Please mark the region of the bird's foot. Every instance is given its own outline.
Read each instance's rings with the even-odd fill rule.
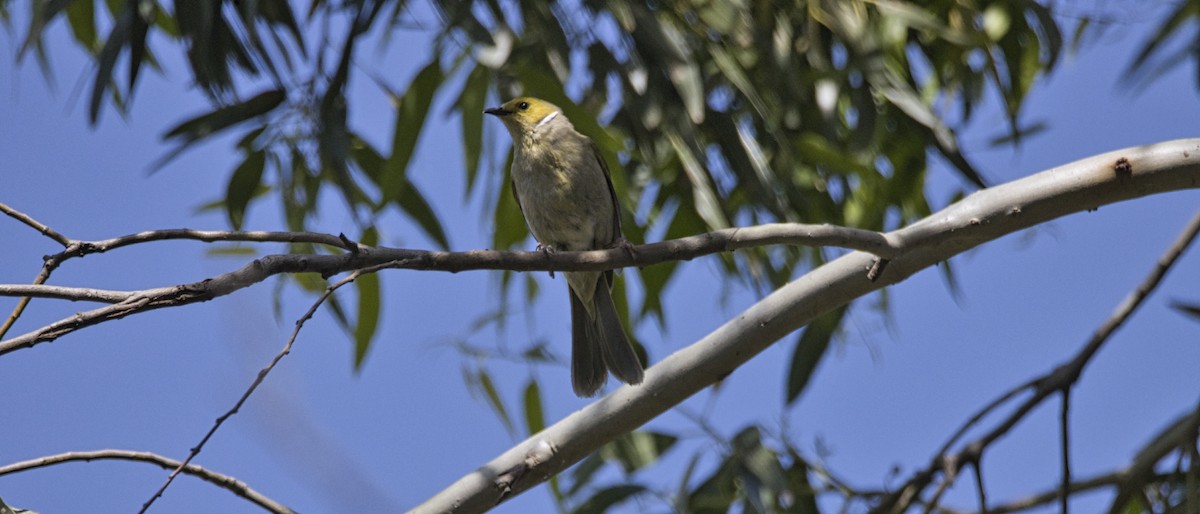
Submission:
[[[545,244],[539,242],[534,250],[543,253],[546,257],[550,257],[556,253],[556,249],[553,245]],[[555,271],[550,269],[549,274],[552,279],[555,277]]]
[[[622,236],[609,245],[609,248],[620,248],[626,252],[631,259],[636,259],[637,253],[634,245]]]

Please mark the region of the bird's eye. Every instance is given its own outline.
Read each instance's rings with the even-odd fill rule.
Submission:
[[[531,105],[527,102],[521,102],[518,104],[518,108],[522,110],[527,110],[530,106]]]

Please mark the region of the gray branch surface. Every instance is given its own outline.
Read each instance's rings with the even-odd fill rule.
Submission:
[[[1200,188],[1200,139],[1186,139],[1130,148],[1091,157],[978,192],[922,220],[884,236],[890,247],[897,250],[885,272],[874,282],[865,275],[877,257],[862,250],[847,254],[785,285],[694,344],[678,351],[648,369],[641,386],[624,386],[527,439],[450,485],[413,510],[417,513],[482,512],[560,472],[618,436],[640,426],[728,374],[784,336],[796,330],[818,316],[883,287],[902,281],[915,273],[965,251],[1008,234],[1076,212],[1089,211],[1108,204],[1171,191]]]

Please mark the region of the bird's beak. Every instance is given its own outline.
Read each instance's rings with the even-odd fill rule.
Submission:
[[[494,108],[490,108],[483,111],[486,115],[487,114],[498,116],[506,116],[513,113],[513,111],[510,111],[501,107],[496,107]]]

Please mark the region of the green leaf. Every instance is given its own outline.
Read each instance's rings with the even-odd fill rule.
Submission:
[[[163,136],[164,140],[175,138],[183,140],[182,146],[186,146],[216,133],[226,128],[266,114],[273,110],[286,99],[286,92],[281,89],[271,89],[262,92],[245,101],[221,107],[207,113],[188,119],[172,128]]]
[[[264,151],[250,152],[236,169],[229,180],[224,203],[231,228],[241,230],[244,219],[245,211],[251,199],[258,193],[265,164]]]
[[[118,15],[106,41],[97,58],[97,69],[90,99],[89,112],[89,122],[93,124],[97,123],[100,105],[106,90],[112,83],[112,73],[120,52],[132,36],[132,29],[134,14],[130,5],[127,5],[125,9]]]
[[[762,444],[761,432],[758,427],[751,426],[734,435],[732,443],[735,454],[738,458],[738,478],[746,499],[756,512],[772,512],[781,495],[787,491],[787,482],[783,468],[776,453]]]
[[[736,475],[733,457],[727,457],[712,474],[691,492],[687,499],[687,510],[693,514],[726,514],[737,497],[737,486],[735,482]]]
[[[381,308],[381,288],[378,273],[366,273],[355,279],[358,295],[357,307],[358,311],[354,330],[355,346],[354,367],[356,371],[361,369],[379,324]],[[374,227],[369,227],[360,238],[361,243],[372,246],[378,245],[378,233]]]
[[[624,435],[605,445],[601,450],[602,455],[607,459],[614,460],[620,464],[625,473],[630,473],[654,463],[677,442],[677,437],[669,434],[647,431],[635,431]]]
[[[1171,307],[1182,313],[1198,320],[1200,320],[1200,304],[1189,304],[1177,301],[1171,303]]]
[[[30,48],[41,47],[41,39],[45,29],[61,11],[71,3],[80,3],[69,0],[45,0],[41,2],[30,2],[32,9],[29,29],[26,37],[17,53],[18,62]],[[0,5],[0,13],[4,13],[5,9],[2,2]],[[2,18],[7,21],[7,17]]]
[[[508,171],[506,171],[493,215],[494,232],[492,242],[492,248],[499,249],[508,249],[526,240],[528,236],[528,230],[522,214],[512,191]],[[504,169],[509,171],[512,161],[512,153],[510,152]]]
[[[610,508],[646,491],[646,487],[635,484],[623,484],[600,489],[583,503],[570,512],[575,514],[602,514],[608,512]]]
[[[605,460],[600,456],[599,452],[593,452],[583,459],[580,463],[573,467],[571,472],[572,484],[565,494],[569,497],[572,497],[589,484],[592,476],[604,466]]]
[[[809,479],[809,465],[798,455],[791,453],[792,465],[784,472],[787,479],[787,487],[792,496],[792,507],[787,511],[797,514],[821,514],[816,501],[816,493]]]
[[[1181,58],[1185,50],[1196,52],[1194,44],[1182,48],[1179,52],[1166,56],[1162,55],[1166,50],[1166,44],[1181,28],[1190,27],[1194,32],[1194,28],[1184,24],[1190,20],[1194,26],[1200,19],[1200,3],[1192,1],[1180,2],[1175,10],[1167,16],[1155,32],[1143,44],[1138,53],[1129,64],[1122,80],[1128,87],[1147,83],[1160,76],[1173,67],[1181,65],[1187,61]],[[1150,72],[1146,71],[1155,68]]]
[[[427,235],[442,249],[449,249],[448,238],[438,217],[423,195],[419,192],[414,184],[405,180],[400,186],[396,201],[397,206],[418,224]]]
[[[489,84],[489,71],[485,66],[477,65],[468,76],[457,102],[460,114],[466,171],[466,196],[470,195],[475,184],[482,149],[483,116],[482,114]]]
[[[727,228],[729,225],[717,194],[712,185],[709,174],[701,165],[695,154],[677,133],[668,131],[665,135],[682,163],[690,184],[693,195],[693,199],[697,212],[710,228],[715,229]]]
[[[830,341],[840,325],[847,311],[847,307],[843,306],[820,316],[813,320],[803,331],[794,350],[787,378],[785,404],[791,404],[797,399],[807,386],[822,357],[826,354]]]
[[[435,94],[444,79],[438,60],[434,59],[419,72],[410,84],[408,90],[399,98],[392,144],[391,153],[383,166],[380,185],[384,204],[397,199],[407,182],[407,168],[413,154]]]
[[[511,418],[508,413],[490,376],[485,370],[480,370],[473,374],[467,373],[469,384],[477,384],[479,389],[483,392],[487,403],[494,411],[510,435],[515,434],[515,428]]]
[[[130,61],[128,65],[129,78],[128,87],[130,96],[132,96],[138,75],[144,58],[146,54],[146,40],[149,30],[149,22],[154,19],[157,8],[153,1],[146,0],[130,0],[130,5],[133,12],[131,27],[130,48]]]
[[[265,20],[270,23],[283,26],[290,32],[293,40],[298,45],[298,49],[302,56],[305,52],[304,37],[290,5],[287,0],[262,0],[259,4],[259,15]]]
[[[73,36],[82,47],[93,53],[99,49],[98,35],[95,25],[95,1],[72,1],[66,5],[66,14]]]
[[[545,428],[544,416],[540,390],[537,380],[530,379],[524,391],[523,399],[525,420],[529,435],[535,434]]]

